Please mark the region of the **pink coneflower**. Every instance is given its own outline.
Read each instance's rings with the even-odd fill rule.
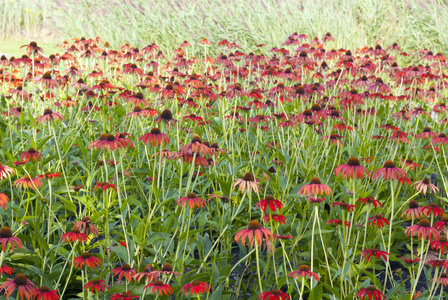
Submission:
[[[445,133],[440,133],[439,135],[431,140],[431,143],[435,145],[441,144],[444,145],[447,143],[448,143],[448,138]]]
[[[314,272],[310,271],[310,270],[309,266],[305,265],[301,265],[298,270],[291,272],[286,275],[289,277],[296,277],[294,278],[303,277],[308,277],[312,278],[312,276],[315,280],[319,281],[319,275]]]
[[[35,295],[35,291],[37,288],[37,286],[27,278],[25,274],[19,273],[13,279],[9,279],[0,286],[0,291],[4,291],[6,300],[8,299],[13,292],[17,289],[18,290],[17,294],[23,300],[24,296],[28,300],[32,300]]]
[[[1,228],[0,231],[0,240],[2,247],[2,251],[5,252],[5,250],[8,244],[10,244],[12,252],[16,251],[15,250],[16,246],[18,251],[23,246],[22,242],[18,237],[14,237],[10,228],[5,226],[6,227]]]
[[[326,185],[321,183],[320,179],[316,177],[313,177],[308,184],[306,184],[299,189],[298,194],[312,196],[314,197],[320,195],[330,195],[333,193],[330,187]]]
[[[54,112],[50,109],[45,109],[43,115],[36,118],[36,120],[40,123],[42,123],[46,121],[63,120],[64,120],[64,118],[61,114]]]
[[[397,180],[403,177],[407,178],[407,174],[406,171],[400,168],[396,167],[396,165],[390,160],[389,160],[384,163],[383,167],[379,169],[372,174],[372,179],[373,181],[377,179],[389,180],[389,179],[393,180]]]
[[[0,181],[4,179],[5,178],[9,178],[14,172],[14,170],[8,166],[4,165],[3,166],[0,162]]]
[[[203,155],[212,155],[213,153],[210,148],[209,146],[205,145],[199,135],[195,135],[192,139],[190,143],[187,144],[180,147],[179,151],[188,154],[192,155],[201,153]]]
[[[436,240],[440,239],[440,234],[438,230],[432,227],[431,226],[430,221],[426,219],[421,219],[418,224],[409,227],[405,230],[405,234],[412,237],[417,231],[418,237],[419,240],[422,236],[425,241],[428,240]]]
[[[382,258],[385,260],[387,260],[390,254],[385,251],[383,251],[376,249],[364,249],[366,250],[362,250],[361,255],[363,258],[363,260],[365,260],[369,261],[370,259],[373,255],[378,259]]]
[[[435,279],[437,281],[445,287],[448,286],[448,275],[444,272],[442,272],[440,276],[432,279],[431,280],[432,283]]]
[[[138,141],[142,141],[145,145],[149,142],[151,146],[156,146],[156,144],[159,148],[162,144],[162,143],[166,145],[169,144],[169,139],[167,135],[161,132],[159,128],[152,128],[150,132],[141,136]]]
[[[360,162],[358,158],[353,157],[348,160],[347,164],[343,164],[337,167],[334,172],[336,176],[342,175],[341,176],[342,178],[353,179],[356,175],[356,178],[360,179],[369,174],[367,168],[360,165]]]
[[[238,179],[236,179],[234,184],[233,186],[234,188],[238,187],[241,193],[254,191],[257,195],[261,189],[262,188],[258,185],[259,179],[255,179],[252,173],[251,172],[247,172],[242,178]]]
[[[431,131],[430,127],[424,127],[423,132],[416,135],[416,139],[424,139],[433,138],[437,137],[437,133],[432,131]]]
[[[406,214],[406,218],[418,219],[423,217],[422,209],[419,205],[415,200],[410,200],[409,205],[409,207],[403,212],[402,216],[403,218]]]
[[[74,226],[80,229],[84,234],[89,235],[91,232],[94,236],[98,236],[99,231],[98,230],[92,223],[91,225],[91,221],[90,217],[86,216],[79,221],[74,224]]]
[[[435,185],[431,183],[429,179],[425,177],[424,179],[420,181],[414,182],[415,187],[417,191],[426,195],[427,190],[431,191],[432,193],[436,194],[439,190]]]

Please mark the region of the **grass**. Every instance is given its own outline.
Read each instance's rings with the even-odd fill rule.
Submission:
[[[174,50],[183,40],[196,41],[204,37],[214,42],[224,39],[239,42],[244,50],[253,50],[255,45],[261,43],[267,44],[268,48],[280,45],[286,36],[295,31],[313,36],[322,37],[327,31],[337,38],[337,47],[353,48],[380,43],[386,46],[396,42],[406,51],[424,47],[436,51],[446,50],[448,34],[445,29],[448,18],[448,6],[442,1],[390,0],[305,0],[301,1],[271,0],[257,0],[249,2],[244,0],[220,1],[209,0],[157,1],[135,0],[131,1],[107,0],[70,0],[66,1],[54,0],[47,1],[27,0],[18,1],[0,0],[0,4],[11,9],[0,11],[1,31],[0,38],[17,37],[35,38],[44,42],[50,38],[69,39],[82,36],[91,37],[99,35],[116,47],[127,41],[138,47],[144,46],[150,42],[156,42],[164,50]]]

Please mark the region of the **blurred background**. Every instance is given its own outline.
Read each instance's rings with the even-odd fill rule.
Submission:
[[[243,51],[254,50],[256,44],[266,44],[265,52],[275,46],[279,47],[292,32],[306,33],[311,38],[317,37],[322,38],[328,31],[334,36],[339,48],[349,48],[377,45],[388,46],[396,41],[405,52],[418,48],[427,48],[433,51],[447,52],[448,3],[440,0],[278,0],[180,0],[176,1],[122,0],[0,0],[0,53],[18,55],[23,53],[19,46],[36,40],[43,47],[46,55],[59,51],[56,45],[66,40],[70,42],[74,38],[92,38],[98,36],[116,47],[126,42],[136,47],[146,46],[149,42],[155,42],[165,51],[176,49],[185,39],[196,46],[198,52],[203,52],[196,42],[205,37],[215,43],[223,39],[238,43]]]

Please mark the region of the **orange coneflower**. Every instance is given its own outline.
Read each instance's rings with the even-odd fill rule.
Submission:
[[[146,277],[146,281],[148,282],[152,282],[156,280],[158,276],[153,273],[155,269],[154,268],[152,264],[147,264],[149,265],[146,265],[142,272],[140,272],[134,275],[134,280],[138,282],[142,279]]]
[[[37,285],[36,285],[27,278],[25,274],[19,273],[12,279],[10,279],[2,284],[0,287],[0,291],[4,291],[6,299],[10,298],[8,297],[15,291],[16,287],[18,290],[17,294],[23,300],[24,296],[28,300],[32,300],[35,296],[35,290],[37,289]]]
[[[86,234],[80,232],[79,228],[75,227],[69,232],[67,232],[62,235],[61,239],[65,241],[66,240],[68,240],[69,244],[71,242],[75,242],[79,241],[81,243],[90,239],[89,238]]]
[[[36,118],[36,119],[39,123],[43,123],[45,121],[64,120],[64,118],[61,114],[53,112],[51,109],[45,109],[43,115]]]
[[[81,255],[73,259],[73,263],[75,268],[82,268],[84,264],[89,267],[95,269],[95,268],[100,266],[101,264],[101,259],[97,257],[93,256],[89,253],[82,253]]]
[[[42,182],[37,178],[32,178],[31,176],[27,175],[15,181],[13,185],[18,186],[24,189],[25,189],[29,188],[34,190],[39,188],[42,187]]]
[[[305,265],[301,265],[298,270],[291,272],[286,275],[289,277],[296,277],[294,278],[303,277],[307,277],[307,276],[311,278],[312,277],[316,280],[318,281],[319,279],[319,275],[314,272],[310,271],[310,270],[309,266]]]
[[[14,172],[14,170],[8,166],[4,165],[3,166],[0,162],[0,181],[11,176]]]
[[[247,172],[242,178],[238,179],[236,179],[234,184],[233,187],[239,187],[239,191],[243,193],[245,191],[249,192],[254,191],[257,195],[261,189],[258,184],[259,180],[260,179],[255,179],[252,173],[251,172]]]
[[[253,247],[255,242],[258,247],[262,247],[262,242],[263,236],[266,241],[269,248],[272,241],[273,243],[273,235],[271,231],[267,228],[263,228],[257,220],[252,220],[249,224],[247,229],[243,229],[237,232],[235,236],[235,240],[238,244],[240,241],[242,245],[245,246],[246,237],[248,239],[250,247]]]
[[[306,184],[299,189],[298,194],[311,196],[324,195],[330,195],[333,193],[330,187],[326,185],[321,183],[320,179],[316,177],[313,177],[308,184]]]
[[[416,135],[416,139],[422,139],[433,138],[437,137],[437,133],[432,131],[431,131],[430,127],[424,127],[423,132]]]
[[[164,282],[160,281],[157,280],[156,282],[150,283],[144,287],[144,290],[149,289],[151,289],[151,292],[154,294],[158,293],[161,297],[162,296],[165,294],[167,296],[171,295],[174,291],[173,290],[169,284],[165,284]]]
[[[359,179],[363,178],[365,174],[369,174],[367,168],[360,165],[360,162],[358,158],[353,157],[348,160],[347,164],[344,164],[337,167],[334,172],[337,177],[340,173],[341,174],[343,179],[347,178],[353,179],[354,176]]]
[[[187,193],[189,194],[185,197],[182,197],[177,200],[177,202],[178,206],[181,202],[181,207],[183,207],[187,202],[190,209],[194,209],[195,207],[196,206],[201,209],[205,208],[205,203],[204,199],[201,198],[196,196],[196,194],[192,193]]]
[[[445,133],[440,133],[438,136],[432,139],[431,143],[435,145],[441,144],[444,145],[447,143],[448,143],[448,138]]]
[[[33,54],[38,56],[42,54],[43,53],[43,49],[37,45],[38,44],[34,41],[33,41],[26,45],[23,45],[19,48],[26,48],[26,51],[28,55],[32,55]]]
[[[437,281],[445,287],[448,286],[448,277],[447,273],[443,272],[442,271],[441,275],[435,278],[431,279],[431,282],[435,280]]]

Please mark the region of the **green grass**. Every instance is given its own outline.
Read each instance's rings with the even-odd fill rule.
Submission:
[[[444,51],[447,47],[448,33],[445,29],[448,18],[448,6],[441,0],[418,1],[414,0],[309,0],[298,1],[286,0],[257,0],[251,1],[239,0],[225,1],[203,0],[165,1],[131,0],[124,1],[118,0],[51,0],[43,2],[36,0],[24,0],[13,2],[9,0],[0,0],[0,5],[9,5],[8,10],[0,10],[1,32],[3,37],[46,39],[51,36],[53,40],[100,36],[115,46],[128,42],[141,47],[151,42],[157,42],[164,50],[173,50],[184,40],[195,42],[204,37],[214,42],[225,38],[239,43],[244,50],[253,50],[256,44],[264,43],[269,47],[278,46],[293,32],[305,33],[311,36],[322,37],[327,31],[337,38],[337,47],[351,48],[379,44],[386,46],[398,42],[406,51],[424,47],[436,51]]]

